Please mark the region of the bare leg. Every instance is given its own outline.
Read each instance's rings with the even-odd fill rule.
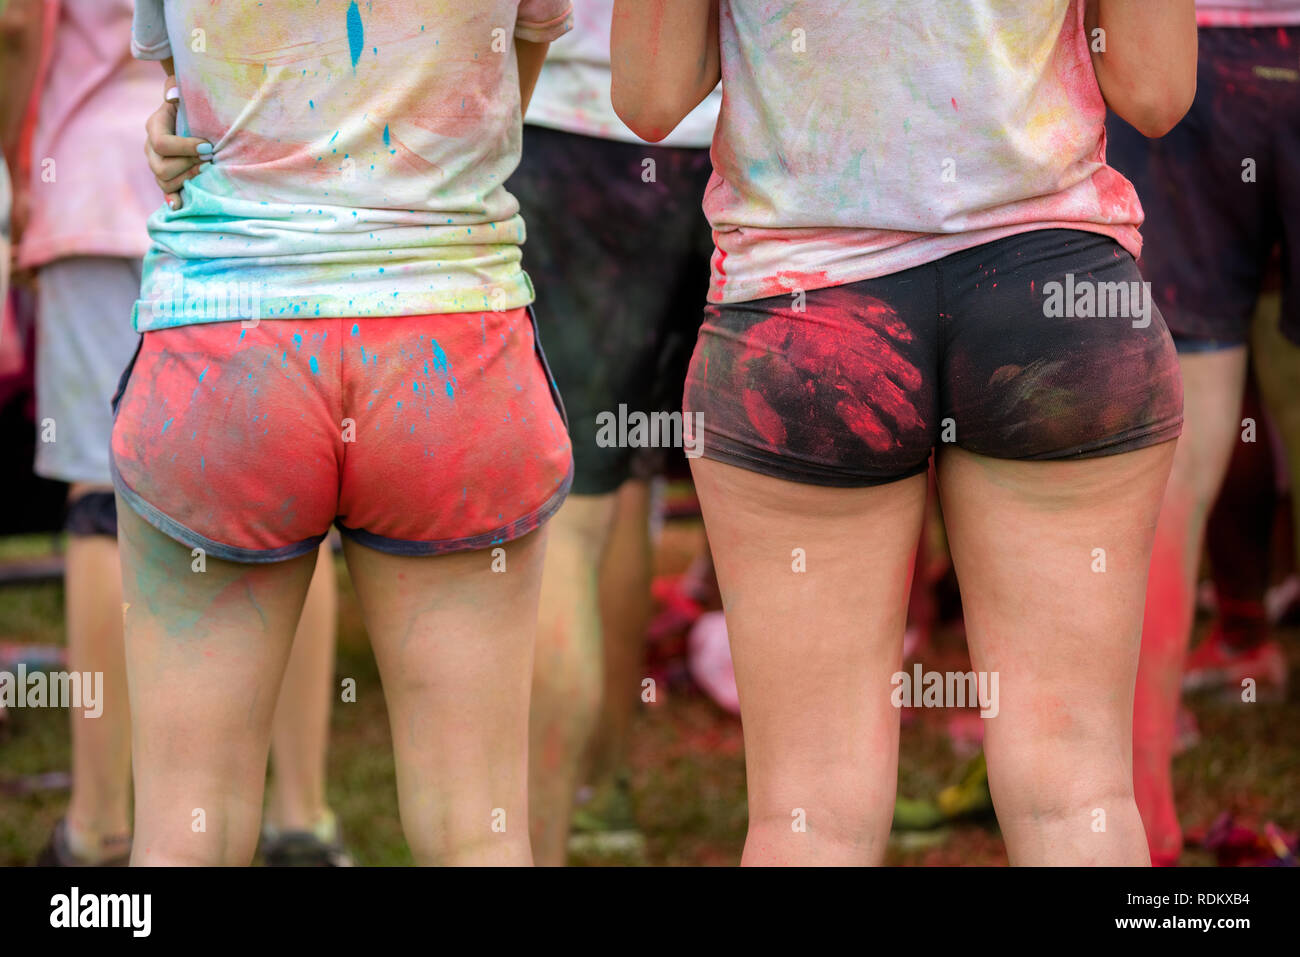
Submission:
[[[563,866],[575,793],[579,785],[601,707],[603,672],[597,581],[601,561],[614,513],[614,494],[598,496],[571,495],[548,525],[550,537],[543,576],[530,726],[530,786],[533,853],[538,866]]]
[[[1226,474],[1234,442],[1241,440],[1240,411],[1247,365],[1245,347],[1212,352],[1179,354],[1184,387],[1184,424],[1158,520],[1148,582],[1133,716],[1135,793],[1154,863],[1174,863],[1182,847],[1182,837],[1174,804],[1171,766],[1175,737],[1175,722],[1182,684],[1183,667],[1193,624],[1195,584],[1208,514]]]
[[[97,717],[87,717],[83,709],[71,709],[72,767],[72,791],[66,816],[68,843],[79,858],[91,862],[124,855],[130,839],[131,727],[120,609],[122,600],[121,579],[117,540],[108,536],[70,535],[66,546],[65,607],[69,670],[103,674],[102,711]],[[69,492],[70,502],[92,492],[112,492],[112,488],[74,483]]]
[[[267,820],[279,830],[314,831],[328,813],[325,785],[337,631],[337,589],[333,554],[328,541],[322,544],[295,637],[273,721],[271,747],[273,774],[267,806]]]
[[[494,571],[493,549],[429,558],[398,557],[369,549],[345,538],[345,553],[380,669],[393,739],[401,820],[417,863],[457,865],[528,865],[532,861],[528,830],[528,714],[546,529],[504,545],[505,571]]]
[[[1135,452],[1071,462],[1021,462],[990,459],[948,446],[939,459],[939,485],[955,567],[961,584],[968,641],[975,671],[998,676],[997,714],[989,718],[985,738],[990,790],[1013,865],[1073,864],[1144,865],[1149,861],[1134,794],[1131,755],[1133,700],[1144,596],[1156,519],[1174,451],[1173,442]]]
[[[1279,312],[1275,303],[1272,308],[1262,311],[1253,324],[1253,351],[1260,391],[1283,441],[1291,481],[1295,546],[1300,550],[1300,435],[1300,347],[1286,339],[1279,330]],[[1296,555],[1300,566],[1300,551]]]
[[[890,701],[890,678],[899,670],[911,565],[925,502],[925,475],[868,489],[838,489],[796,484],[697,458],[692,465],[724,601],[744,725],[749,817],[743,865],[876,864],[884,857],[896,789],[899,714]]]
[[[600,571],[599,586],[605,669],[603,710],[598,725],[590,784],[601,784],[625,766],[631,722],[638,707],[645,634],[652,607],[650,592],[652,556],[649,528],[650,482],[630,479],[619,490],[614,524]]]
[[[122,563],[126,658],[132,715],[135,795],[135,836],[131,863],[138,865],[246,865],[251,861],[257,842],[273,713],[317,553],[268,565],[240,565],[206,557],[200,565],[190,550],[145,523],[118,497],[118,518]]]

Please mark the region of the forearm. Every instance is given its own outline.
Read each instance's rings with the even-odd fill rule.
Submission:
[[[624,122],[641,138],[654,142],[661,140],[714,89],[720,78],[720,53],[718,35],[718,0],[616,0],[611,34],[612,94],[614,108]]]
[[[1145,135],[1156,138],[1171,130],[1189,109],[1196,91],[1197,35],[1194,0],[1089,0],[1087,14],[1088,36],[1099,86],[1110,109]]]
[[[521,116],[526,113],[549,47],[549,43],[537,43],[515,38],[515,45],[518,67],[521,109]]]
[[[11,0],[0,16],[0,74],[4,79],[0,94],[0,147],[9,158],[12,170],[20,166],[16,153],[26,111],[39,71],[42,45],[44,6],[42,0]]]

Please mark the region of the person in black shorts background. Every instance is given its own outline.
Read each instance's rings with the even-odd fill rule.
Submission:
[[[1293,481],[1300,471],[1300,201],[1300,2],[1199,3],[1198,87],[1195,102],[1181,124],[1160,140],[1149,140],[1114,116],[1108,127],[1110,163],[1134,183],[1146,213],[1144,249],[1139,266],[1174,337],[1185,386],[1184,426],[1159,520],[1148,585],[1134,715],[1134,770],[1136,795],[1155,864],[1176,864],[1183,838],[1174,804],[1171,764],[1184,662],[1193,622],[1194,589],[1208,515],[1222,486],[1236,442],[1269,441],[1262,424],[1243,421],[1242,402],[1252,355],[1263,397],[1282,436]],[[1240,670],[1262,687],[1285,680],[1285,665],[1264,645],[1249,648],[1216,650],[1239,658]],[[1272,254],[1281,247],[1281,315],[1256,309]]]

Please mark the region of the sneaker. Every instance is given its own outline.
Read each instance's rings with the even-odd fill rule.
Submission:
[[[354,862],[344,847],[335,816],[330,811],[315,831],[289,830],[284,831],[268,826],[263,828],[261,852],[264,865],[270,867],[354,867]]]
[[[1288,678],[1288,667],[1284,650],[1276,640],[1266,640],[1251,648],[1238,650],[1227,643],[1220,626],[1217,622],[1208,636],[1189,655],[1183,674],[1183,689],[1189,692],[1218,690],[1237,691],[1245,678],[1255,679],[1257,690],[1262,693],[1284,695]]]
[[[98,862],[79,857],[72,848],[68,839],[66,819],[61,818],[56,824],[49,841],[38,857],[36,865],[42,867],[128,867],[130,855],[130,840],[126,838],[126,848],[125,853],[104,859]]]

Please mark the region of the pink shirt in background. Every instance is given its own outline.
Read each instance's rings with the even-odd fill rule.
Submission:
[[[58,8],[57,27],[51,42],[49,64],[38,98],[38,111],[30,159],[30,218],[19,249],[19,264],[29,268],[70,256],[143,257],[149,246],[145,220],[163,201],[143,154],[144,122],[161,102],[164,75],[157,65],[134,60],[131,51],[132,0],[45,0]]]
[[[1300,0],[1196,0],[1198,25],[1216,27],[1227,26],[1256,27],[1300,25]]]

